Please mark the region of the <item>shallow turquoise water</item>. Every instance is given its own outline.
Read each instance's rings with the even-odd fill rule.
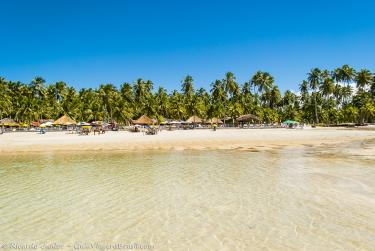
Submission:
[[[372,250],[375,246],[375,170],[373,161],[353,156],[343,156],[328,154],[333,150],[304,147],[260,152],[234,151],[174,151],[134,153],[47,153],[43,154],[2,156],[0,168],[0,243],[41,244],[58,243],[63,250],[71,250],[80,245],[92,244],[103,245],[125,243],[147,244],[155,250]]]

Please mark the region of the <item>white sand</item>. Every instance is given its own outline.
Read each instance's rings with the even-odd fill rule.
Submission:
[[[195,149],[199,150],[222,149],[233,149],[253,151],[266,150],[288,146],[317,146],[321,144],[342,144],[354,141],[372,141],[375,137],[375,131],[335,129],[328,129],[320,128],[318,129],[305,129],[301,130],[287,129],[218,129],[217,131],[196,129],[192,130],[163,131],[156,135],[144,135],[143,133],[119,132],[108,132],[103,135],[98,135],[80,136],[76,134],[68,134],[65,132],[48,132],[43,135],[38,134],[35,132],[27,132],[7,133],[0,136],[0,154],[44,152],[47,151],[71,151],[114,150],[134,151],[143,150],[174,150]],[[366,149],[371,154],[375,155],[375,151],[371,146]]]

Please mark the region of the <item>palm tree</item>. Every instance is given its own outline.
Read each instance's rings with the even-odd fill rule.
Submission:
[[[250,112],[254,105],[254,97],[251,91],[251,88],[252,86],[250,82],[245,82],[242,88],[242,93],[241,91],[242,96],[241,98],[242,106],[244,109],[244,113],[250,113]]]
[[[375,102],[375,75],[370,86],[370,92],[372,96],[373,101]]]
[[[271,90],[270,89],[269,104],[269,108],[274,109],[275,109],[277,105],[278,105],[281,100],[281,94],[279,89],[278,86],[273,86]]]
[[[193,95],[194,91],[193,85],[194,81],[192,77],[193,76],[187,75],[182,82],[182,86],[181,90],[185,96],[191,97]]]
[[[367,87],[371,87],[370,86],[373,81],[374,76],[369,70],[365,69],[362,69],[356,74],[355,79],[357,86],[357,88],[361,91],[365,90]]]
[[[157,113],[158,115],[164,117],[169,117],[168,108],[169,110],[169,98],[166,89],[162,88],[164,87],[159,87],[158,91],[156,95],[156,103],[157,109],[156,107]]]
[[[145,114],[156,118],[167,117],[175,119],[185,119],[189,116],[194,114],[204,118],[216,117],[223,118],[230,115],[233,119],[243,113],[253,113],[271,122],[285,118],[301,119],[317,123],[321,122],[339,121],[344,122],[357,120],[361,123],[374,121],[375,87],[375,76],[369,70],[363,69],[356,74],[354,69],[346,65],[331,72],[327,70],[313,69],[308,74],[308,78],[299,85],[300,95],[287,90],[282,96],[272,76],[268,72],[257,71],[250,81],[239,86],[233,73],[227,72],[223,80],[217,80],[211,84],[210,93],[202,88],[194,92],[193,79],[190,75],[186,76],[182,82],[181,92],[175,91],[169,93],[162,86],[154,93],[152,80],[137,79],[133,84],[123,83],[118,90],[113,84],[100,85],[99,88],[76,89],[61,81],[48,85],[42,77],[36,77],[28,84],[10,81],[0,78],[0,117],[10,117],[18,121],[29,121],[42,118],[55,118],[65,113],[79,120],[102,120],[107,119],[127,123],[133,118]],[[352,84],[354,80],[357,85],[358,91],[353,93]]]
[[[308,75],[308,81],[311,89],[313,89],[314,102],[315,116],[315,123],[319,123],[317,109],[317,89],[320,84],[321,80],[321,70],[318,68],[313,68]]]
[[[327,70],[323,70],[321,75],[322,79],[321,86],[320,84],[319,88],[323,96],[327,99],[332,94],[333,94],[335,86],[332,78],[330,74]]]
[[[116,88],[113,84],[103,84],[105,85],[100,85],[99,90],[100,97],[102,98],[103,107],[103,111],[105,111],[105,113],[109,115],[109,121],[113,122],[113,114],[116,109],[116,105],[119,101],[119,97],[116,95],[118,92]]]
[[[349,102],[353,92],[353,90],[352,86],[348,85],[341,87],[341,90],[342,88],[341,92],[343,100],[343,105],[347,105]]]
[[[57,101],[58,102],[62,102],[63,99],[65,95],[67,84],[65,82],[62,81],[56,82],[54,86],[53,85],[55,98]]]
[[[308,96],[309,87],[309,83],[305,80],[303,80],[299,86],[299,90],[301,94],[301,101],[305,102]]]
[[[133,87],[134,95],[134,100],[136,105],[135,108],[135,112],[137,117],[143,115],[145,111],[145,109],[144,109],[148,93],[146,86],[146,84],[143,79],[139,78],[140,79],[137,79]]]
[[[46,81],[41,77],[36,77],[31,81],[30,86],[30,87],[34,95],[38,98],[42,98],[44,95],[45,87],[44,85]]]
[[[225,108],[224,104],[226,104],[227,98],[224,85],[223,84],[220,80],[216,80],[215,82],[211,84],[212,89],[211,87],[212,109],[212,116],[214,116],[220,118],[225,118],[226,114],[225,113]]]
[[[0,77],[0,119],[2,119],[4,115],[8,115],[11,109],[12,102],[11,101],[10,90],[8,82],[4,79],[5,78]]]
[[[240,91],[239,88],[239,87],[236,81],[236,78],[232,72],[227,72],[223,81],[225,89],[225,91],[229,93],[231,98],[238,96]]]
[[[179,119],[187,118],[183,99],[183,95],[178,92],[175,89],[170,97],[170,108],[169,113],[172,119],[176,119],[181,120]]]
[[[203,118],[208,119],[209,117],[209,111],[211,107],[211,103],[210,96],[204,88],[201,88],[196,91],[195,95],[199,100],[199,101],[202,105],[202,109],[200,112],[200,117]]]
[[[258,91],[262,93],[263,91],[267,91],[273,86],[274,80],[272,76],[267,72],[265,72],[257,71],[252,78],[251,81],[254,87],[258,87]]]
[[[38,107],[32,112],[39,113],[37,117],[42,118],[43,111],[40,110],[43,108],[44,108],[43,102],[45,101],[45,85],[44,85],[46,81],[41,77],[36,77],[31,81],[30,85],[30,89],[32,93],[33,97],[31,98],[36,100],[34,100],[34,105]]]
[[[349,66],[347,65],[343,65],[341,68],[340,77],[342,81],[348,85],[352,82],[355,76],[355,70]]]
[[[330,110],[330,112],[326,111],[326,114],[331,114],[334,112],[332,107],[331,105],[332,103],[334,107],[336,105],[334,101],[330,96],[334,93],[335,87],[333,78],[332,78],[330,73],[326,70],[324,70],[321,75],[322,79],[321,85],[319,87],[321,93],[324,99],[323,109]],[[329,119],[327,119],[327,124],[329,121]]]
[[[193,79],[190,75],[186,76],[182,82],[182,87],[181,89],[184,95],[184,102],[186,110],[188,114],[188,116],[196,115],[194,111],[194,96]]]

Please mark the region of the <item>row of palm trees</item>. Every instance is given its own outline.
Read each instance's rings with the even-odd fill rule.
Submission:
[[[260,118],[266,123],[274,123],[289,119],[298,120],[307,123],[315,123],[334,124],[346,122],[364,123],[375,121],[375,81],[374,74],[365,69],[356,71],[347,64],[331,71],[314,68],[307,75],[307,79],[301,82],[298,93],[288,90],[282,94],[270,73],[261,71],[256,72],[249,80],[241,85],[237,81],[235,75],[231,72],[226,73],[223,79],[214,80],[209,91],[203,88],[195,89],[192,76],[187,76],[182,80],[181,91],[173,90],[170,94],[162,86],[155,90],[153,82],[149,80],[137,79],[133,84],[125,83],[118,88],[112,84],[103,84],[96,89],[90,88],[76,89],[63,82],[58,82],[48,85],[42,77],[36,77],[28,84],[10,81],[0,77],[0,118],[9,117],[21,122],[29,122],[41,119],[54,119],[65,113],[80,121],[103,120],[125,123],[144,114],[157,118],[185,119],[193,115],[205,118],[219,117],[224,119],[229,118],[234,119],[244,114],[254,114]]]

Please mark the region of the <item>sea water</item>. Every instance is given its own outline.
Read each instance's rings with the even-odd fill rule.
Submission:
[[[62,250],[124,250],[128,249],[153,250],[375,250],[375,163],[373,159],[336,154],[338,149],[314,147],[283,148],[266,151],[154,151],[133,153],[129,152],[99,152],[65,153],[47,152],[42,154],[2,156],[0,162],[0,250],[14,249],[33,250],[39,249]]]

